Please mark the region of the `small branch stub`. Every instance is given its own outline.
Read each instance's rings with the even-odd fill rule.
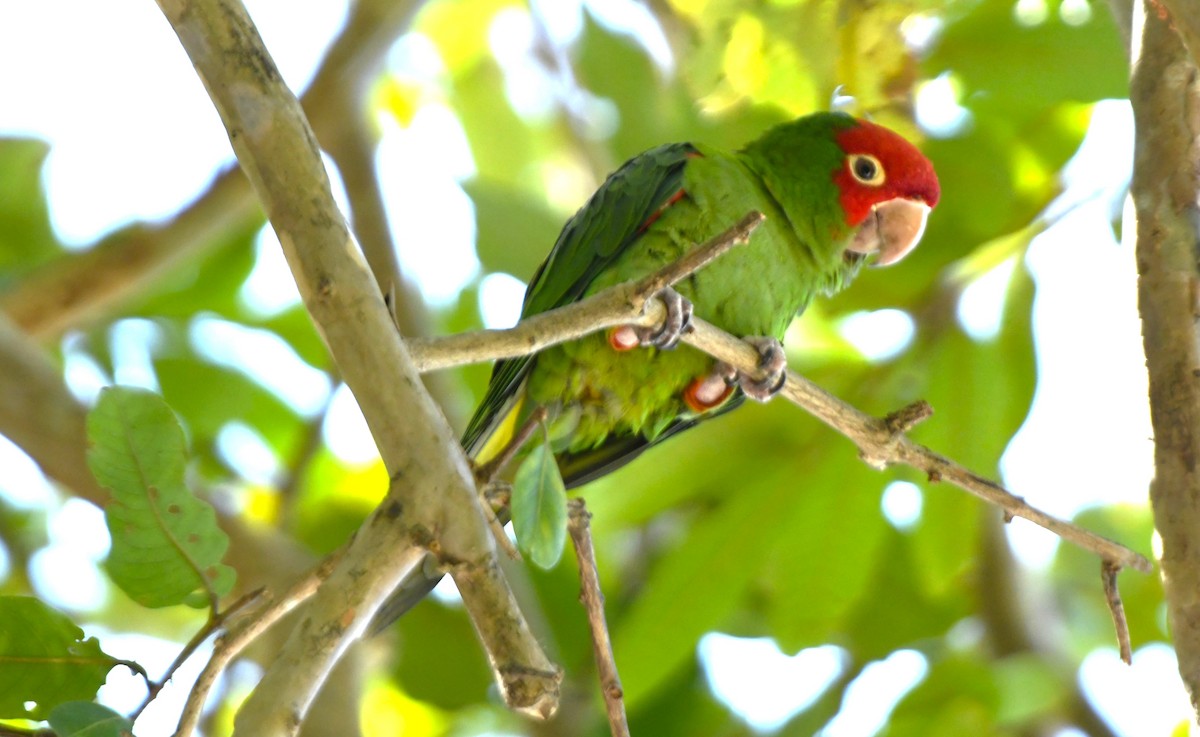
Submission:
[[[934,412],[933,408],[926,400],[918,400],[887,415],[884,419],[885,425],[893,435],[900,435],[908,432],[919,424],[932,416]]]
[[[1118,566],[1107,560],[1102,562],[1102,568],[1101,572],[1104,592],[1116,633],[1121,660],[1128,665],[1132,665],[1132,656],[1131,639],[1123,604],[1117,584],[1117,576],[1120,570]]]

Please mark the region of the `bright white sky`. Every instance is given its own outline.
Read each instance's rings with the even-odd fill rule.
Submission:
[[[130,220],[164,218],[198,194],[231,157],[224,131],[174,35],[150,0],[44,0],[6,5],[0,17],[0,101],[0,135],[34,135],[53,143],[46,178],[54,227],[68,243],[85,245]],[[1108,214],[1130,173],[1132,122],[1127,102],[1110,102],[1099,107],[1089,139],[1068,172],[1064,202],[1075,207],[1033,245],[1028,260],[1039,285],[1034,315],[1040,378],[1033,410],[1002,461],[1006,481],[1034,504],[1066,518],[1087,505],[1124,501],[1143,504],[1151,471],[1151,445],[1131,248],[1114,243]],[[438,222],[462,224],[461,232],[436,234],[442,247],[402,256],[433,300],[446,300],[476,273],[471,205],[457,183],[473,171],[470,153],[452,112],[435,104],[422,109],[408,129],[389,128],[380,152],[380,171],[388,201],[449,214]],[[840,649],[824,646],[785,656],[770,640],[744,640],[713,632],[699,646],[716,695],[757,728],[769,731],[811,702],[845,665]],[[1083,663],[1083,686],[1122,736],[1164,735],[1190,714],[1169,647],[1151,646],[1137,651],[1133,669],[1120,666],[1112,649],[1096,652]],[[86,611],[104,596],[96,565],[108,551],[101,514],[84,503],[67,502],[51,523],[52,544],[33,561],[38,591],[61,607]],[[191,337],[212,359],[239,366],[305,412],[316,412],[328,398],[329,384],[280,343],[211,318],[196,322]],[[295,89],[304,85],[346,11],[338,1],[247,0],[283,76]],[[825,733],[826,737],[868,737],[879,728],[894,703],[928,670],[922,655],[905,650],[869,667],[851,688],[843,712]],[[902,349],[911,336],[911,320],[901,312],[886,310],[849,319],[844,333],[868,355],[884,356]],[[269,313],[293,302],[296,293],[272,235],[260,243],[261,258],[245,294],[248,303]],[[0,491],[15,505],[43,506],[51,493],[31,462],[0,437]],[[326,436],[343,458],[366,460],[374,449],[348,393],[338,392]],[[155,386],[143,339],[152,326],[133,322],[114,336],[118,381]],[[672,65],[668,50],[639,4],[621,0],[594,3],[616,25],[633,29],[663,68]],[[960,308],[962,323],[977,336],[995,331],[1004,273],[969,291]],[[268,479],[277,469],[252,430],[235,426],[222,436],[222,450],[252,478]],[[139,636],[104,637],[111,653],[163,668],[178,645]],[[494,277],[482,290],[490,324],[514,321],[523,285],[509,277]],[[1009,531],[1021,560],[1036,568],[1046,565],[1057,541],[1052,535],[1018,521]],[[184,673],[137,726],[141,736],[169,733],[189,677]],[[948,83],[933,83],[921,99],[921,115],[934,127],[962,122]],[[901,530],[919,518],[922,491],[913,485],[896,485],[885,497],[885,513]],[[76,351],[67,350],[67,376],[75,392],[88,399],[110,379]],[[435,75],[439,61],[427,40],[409,36],[397,49],[392,62]],[[505,34],[493,34],[497,55],[520,67],[521,13],[507,13]],[[541,3],[554,14],[550,26],[565,39],[578,32],[579,0]],[[142,692],[115,671],[103,699],[117,708],[129,709]],[[538,82],[515,80],[509,90],[535,109],[539,103]],[[0,576],[9,566],[0,546]],[[420,183],[404,174],[421,171]]]

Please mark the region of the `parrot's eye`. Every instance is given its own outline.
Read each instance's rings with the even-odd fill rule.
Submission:
[[[881,186],[885,180],[885,173],[882,165],[876,157],[866,154],[856,154],[848,157],[847,161],[850,172],[857,181],[870,186]]]

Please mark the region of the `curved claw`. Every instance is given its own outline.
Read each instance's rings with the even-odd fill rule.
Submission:
[[[760,379],[742,372],[735,372],[735,380],[747,396],[757,401],[766,402],[781,390],[786,383],[787,369],[787,357],[781,342],[777,339],[767,336],[756,336],[746,338],[760,353],[759,372],[764,376]]]
[[[673,349],[678,343],[683,334],[690,329],[693,312],[693,304],[669,286],[655,295],[664,302],[666,309],[666,316],[661,326],[642,327],[632,326],[624,326],[613,333],[616,339],[610,337],[610,343],[619,350],[626,350],[639,346],[647,346],[665,350]],[[636,343],[627,338],[634,338]]]

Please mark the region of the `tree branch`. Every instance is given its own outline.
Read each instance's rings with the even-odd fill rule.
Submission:
[[[1160,21],[1168,21],[1158,9],[1163,8],[1169,16],[1169,22],[1172,30],[1176,32],[1190,54],[1192,67],[1200,66],[1200,4],[1187,0],[1155,0],[1152,9]]]
[[[512,329],[485,330],[433,338],[416,338],[406,341],[415,365],[422,373],[466,364],[530,355],[553,345],[582,337],[598,330],[625,324],[654,325],[662,322],[666,312],[662,302],[654,298],[655,294],[698,270],[737,245],[746,243],[753,232],[765,218],[761,213],[751,212],[735,225],[677,261],[639,281],[617,285],[578,302],[526,318]]]
[[[219,676],[238,654],[280,619],[312,596],[318,586],[329,574],[338,556],[334,555],[328,558],[294,584],[281,597],[273,598],[268,592],[261,603],[252,610],[235,615],[232,622],[226,622],[226,632],[217,639],[211,657],[190,691],[173,737],[190,737],[199,723],[207,697]]]
[[[908,465],[923,471],[931,481],[947,481],[1004,510],[1007,516],[1024,518],[1095,554],[1119,568],[1130,567],[1147,573],[1153,569],[1148,559],[1115,542],[1039,510],[997,484],[911,440],[903,432],[929,415],[928,405],[919,402],[884,418],[875,418],[842,401],[794,371],[789,371],[782,395],[855,443],[864,461],[879,469],[895,464]],[[408,341],[416,365],[423,371],[470,363],[526,355],[607,327],[625,324],[654,325],[662,321],[665,312],[659,301],[650,299],[665,284],[690,272],[673,264],[641,281],[614,286],[582,301],[526,318],[514,328]],[[759,353],[748,343],[719,329],[700,318],[692,318],[692,331],[684,334],[682,341],[745,372],[758,371]],[[689,260],[691,268],[698,268],[746,238],[757,223],[753,213],[736,226],[698,249],[695,261]]]
[[[23,331],[44,341],[52,341],[69,329],[109,313],[116,306],[141,293],[174,268],[193,259],[222,242],[222,236],[261,223],[261,209],[241,171],[235,168],[222,173],[205,193],[165,225],[154,226],[137,225],[115,232],[87,251],[65,255],[49,263],[0,296],[0,309]],[[347,114],[347,95],[360,86],[368,73],[373,72],[411,17],[416,0],[356,0],[345,28],[331,47],[303,99],[304,108],[319,140],[339,138],[354,117]]]
[[[1200,270],[1195,247],[1200,237],[1200,210],[1196,207],[1200,183],[1198,139],[1200,135],[1200,90],[1197,67],[1167,18],[1158,12],[1161,5],[1137,3],[1134,29],[1140,28],[1140,38],[1135,38],[1131,96],[1136,126],[1134,170],[1131,191],[1137,217],[1138,296],[1149,379],[1152,424],[1155,442],[1155,473],[1150,492],[1156,527],[1162,539],[1161,563],[1171,632],[1174,639],[1182,679],[1200,713],[1200,596],[1200,546],[1196,545],[1196,531],[1200,529],[1200,348],[1196,332],[1200,322]]]
[[[451,569],[495,669],[501,693],[512,708],[547,717],[556,708],[559,673],[540,650],[498,569],[492,538],[476,504],[470,467],[452,432],[423,386],[353,238],[333,201],[315,141],[296,99],[283,83],[244,7],[235,0],[159,0],[159,5],[179,37],[221,115],[240,163],[277,233],[305,303],[362,410],[392,479],[387,497],[363,525],[312,599],[279,655],[239,712],[234,731],[243,734],[294,734],[324,678],[350,642],[362,632],[380,603],[430,548],[440,559],[456,563]]]
[[[590,529],[590,514],[581,498],[570,499],[568,529],[577,557],[581,586],[580,598],[586,610],[600,685],[612,737],[629,737],[630,733],[623,700],[623,691],[616,665],[604,610],[604,597],[600,587],[597,567]]]

